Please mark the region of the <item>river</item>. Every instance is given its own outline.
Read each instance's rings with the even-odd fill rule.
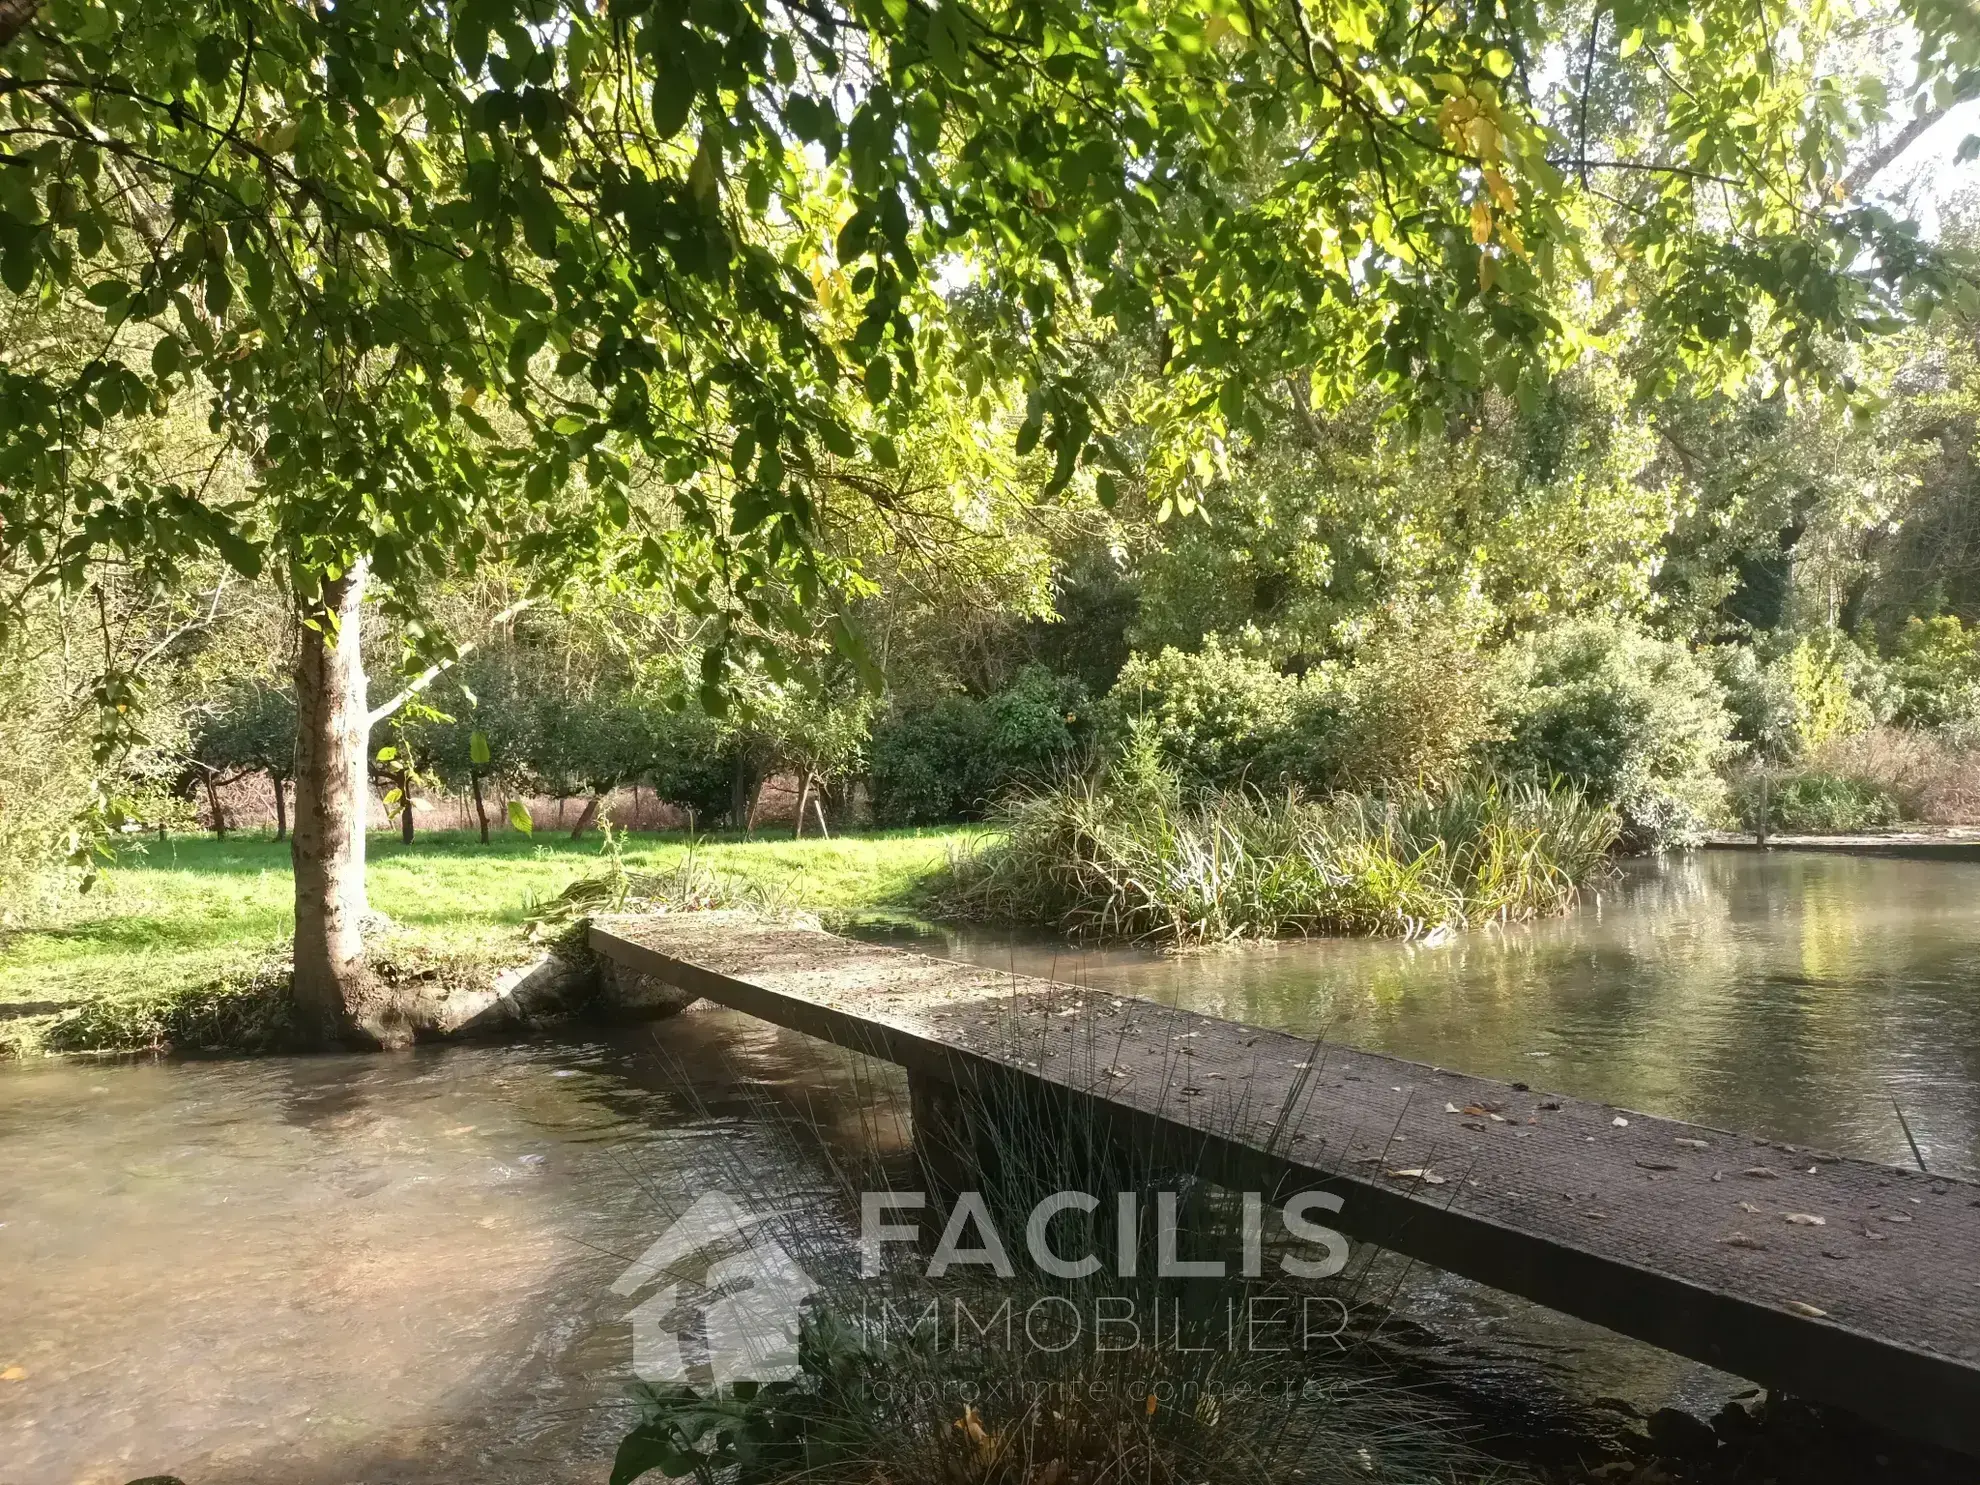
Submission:
[[[834,1199],[834,1153],[891,1158],[907,1136],[900,1085],[889,1070],[717,1009],[649,1027],[517,1046],[424,1049],[402,1056],[37,1065],[0,1071],[0,1485],[91,1485],[169,1471],[199,1485],[255,1481],[596,1482],[627,1419],[628,1303],[610,1284],[684,1205],[708,1189],[739,1190],[805,1211]],[[1714,853],[1630,867],[1570,919],[1424,945],[1331,941],[1169,958],[1138,952],[1079,952],[991,935],[946,936],[922,946],[1642,1109],[1892,1162],[1913,1160],[1898,1107],[1932,1168],[1972,1176],[1980,1166],[1980,865]],[[1458,1281],[1415,1273],[1397,1308],[1451,1339],[1453,1367],[1504,1366],[1510,1388],[1712,1409],[1738,1383]],[[819,1147],[794,1149],[790,1128],[818,1129]]]

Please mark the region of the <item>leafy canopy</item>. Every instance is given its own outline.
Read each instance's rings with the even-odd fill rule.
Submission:
[[[1594,270],[1620,272],[1658,366],[1728,374],[1757,348],[1811,373],[1819,335],[1862,335],[1953,282],[1908,229],[1853,199],[1843,177],[1850,141],[1894,105],[1821,69],[1836,14],[1789,0],[1622,0],[1589,16],[1523,0],[850,0],[45,0],[0,53],[0,284],[50,317],[88,307],[91,332],[0,349],[0,559],[39,584],[77,584],[105,556],[166,582],[204,553],[252,574],[273,558],[302,591],[364,559],[418,630],[423,585],[497,556],[532,565],[542,582],[609,561],[620,580],[668,588],[711,624],[710,684],[720,683],[731,633],[784,664],[770,635],[807,621],[836,575],[817,537],[820,483],[846,460],[887,468],[923,382],[1023,384],[1017,451],[1051,456],[1050,493],[1087,478],[1106,503],[1129,475],[1185,509],[1219,472],[1227,439],[1258,423],[1256,390],[1296,374],[1323,404],[1375,384],[1431,413],[1491,385],[1526,402],[1583,341],[1570,287]],[[119,430],[188,398],[205,401],[215,444],[251,461],[253,494],[230,501],[149,462]],[[1132,453],[1089,383],[1081,335],[1095,321],[1155,344],[1164,374]],[[1959,4],[1920,0],[1920,96],[1971,87],[1979,31]],[[1596,78],[1635,80],[1628,106],[1588,132]],[[961,282],[978,286],[990,316],[965,338],[945,313]]]

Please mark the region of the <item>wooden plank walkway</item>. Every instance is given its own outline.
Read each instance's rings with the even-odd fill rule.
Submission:
[[[984,1075],[1035,1080],[1087,1101],[1121,1139],[1184,1144],[1211,1180],[1272,1193],[1321,1187],[1341,1193],[1345,1208],[1330,1223],[1357,1237],[1770,1386],[1848,1409],[1924,1440],[1980,1455],[1980,1186],[1690,1125],[1057,983],[855,942],[815,930],[709,913],[611,920],[593,928],[592,946],[618,963],[735,1009],[964,1087]]]

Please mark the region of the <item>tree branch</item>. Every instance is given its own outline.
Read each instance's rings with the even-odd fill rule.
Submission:
[[[1929,108],[1909,121],[1892,137],[1873,151],[1852,170],[1843,183],[1846,195],[1855,196],[1944,116],[1956,104],[1972,93],[1972,88],[1960,88],[1948,103]]]
[[[477,641],[462,646],[452,658],[429,667],[392,698],[369,713],[366,723],[367,729],[373,728],[389,718],[442,675],[476,649]],[[535,603],[535,598],[524,598],[499,613],[490,621],[489,630],[496,629]]]

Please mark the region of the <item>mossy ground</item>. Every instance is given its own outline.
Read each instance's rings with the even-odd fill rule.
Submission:
[[[294,920],[288,844],[251,834],[153,841],[127,854],[92,894],[68,893],[50,911],[0,935],[0,1057],[46,1050],[128,1050],[194,1034],[199,1044],[252,1047],[267,1038],[261,1012]],[[531,909],[602,866],[600,840],[503,834],[485,847],[472,834],[434,832],[408,846],[380,833],[368,841],[370,903],[393,923],[393,955],[438,964],[507,963],[523,953],[524,921]],[[771,906],[829,912],[905,907],[969,830],[879,832],[797,840],[782,835],[687,837],[680,834],[621,836],[620,851],[629,871],[672,872],[691,848],[701,863]]]

